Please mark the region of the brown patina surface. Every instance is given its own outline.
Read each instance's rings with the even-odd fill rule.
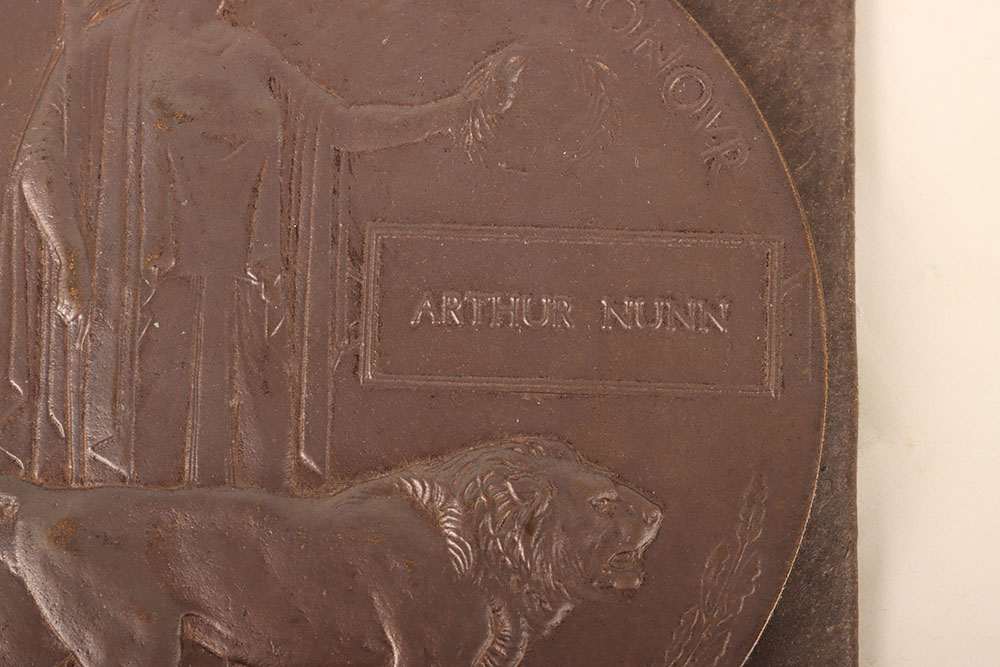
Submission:
[[[337,3],[326,6],[136,0],[68,3],[17,8],[18,37],[5,42],[4,164],[11,166],[2,219],[5,392],[0,397],[5,472],[36,484],[4,480],[0,555],[16,576],[4,575],[3,645],[9,664],[56,664],[71,648],[80,664],[201,664],[220,657],[248,664],[709,664],[740,664],[754,646],[792,566],[819,473],[817,499],[790,582],[752,656],[752,664],[850,664],[854,659],[853,554],[853,354],[850,252],[850,7],[783,8],[775,16],[765,3],[686,2],[701,28],[672,3],[583,0],[563,4]],[[757,98],[789,163],[791,176],[745,88],[701,29],[717,40]],[[805,218],[820,241],[813,255]]]

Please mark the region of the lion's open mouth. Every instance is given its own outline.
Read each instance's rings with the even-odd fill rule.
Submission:
[[[608,565],[613,569],[619,570],[633,568],[638,566],[641,556],[639,550],[630,550],[616,553],[608,561]]]

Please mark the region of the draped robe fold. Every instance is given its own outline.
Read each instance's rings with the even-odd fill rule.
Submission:
[[[338,216],[348,166],[322,121],[321,101],[304,81],[276,81],[272,91],[285,111],[277,150],[260,169],[259,199],[247,208],[251,221],[245,275],[232,277],[232,318],[215,320],[231,325],[224,436],[192,446],[192,433],[200,427],[199,397],[192,375],[171,374],[157,390],[182,404],[185,422],[167,424],[168,433],[158,435],[167,451],[149,451],[144,420],[158,408],[144,399],[145,350],[159,333],[154,315],[159,291],[175,270],[177,203],[171,158],[145,115],[141,49],[149,23],[138,0],[93,19],[79,35],[56,51],[4,195],[0,245],[0,456],[30,478],[53,484],[124,483],[177,486],[221,483],[271,488],[284,487],[303,474],[307,483],[321,483],[328,473],[332,437],[334,365],[346,337],[343,284],[348,258]],[[82,324],[65,325],[55,310],[58,262],[30,215],[22,190],[25,167],[33,160],[56,160],[66,166],[91,264],[94,294]]]

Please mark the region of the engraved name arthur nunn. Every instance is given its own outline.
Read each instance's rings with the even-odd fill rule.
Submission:
[[[778,351],[780,240],[752,234],[706,234],[565,228],[505,227],[377,222],[369,226],[363,313],[362,382],[373,385],[463,387],[491,390],[589,394],[626,393],[727,393],[775,395],[779,386]],[[483,286],[483,272],[491,276],[489,288],[442,289],[439,275],[449,275],[453,285]],[[567,350],[591,361],[586,367],[565,362]],[[671,267],[670,280],[648,270],[653,266]]]
[[[421,295],[410,320],[411,327],[416,328],[426,324],[446,327],[475,327],[541,329],[545,328],[570,329],[575,327],[576,316],[570,317],[574,311],[581,316],[585,315],[570,297],[543,294],[538,290],[522,294],[487,293],[482,291],[428,290]],[[644,331],[710,333],[729,333],[726,324],[730,315],[731,302],[725,298],[714,300],[699,298],[678,299],[671,297],[637,298],[603,296],[589,314],[590,318],[582,326],[597,328],[603,331]]]

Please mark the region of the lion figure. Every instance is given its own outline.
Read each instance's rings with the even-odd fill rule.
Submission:
[[[585,460],[565,443],[537,438],[518,438],[472,449],[357,484],[330,496],[290,497],[236,489],[149,490],[123,487],[53,490],[8,478],[0,479],[0,558],[25,584],[50,625],[83,667],[178,665],[184,642],[194,642],[231,663],[260,666],[368,665],[497,667],[519,665],[532,638],[548,634],[577,604],[618,591],[635,591],[643,582],[643,555],[660,530],[661,510],[646,497]]]

